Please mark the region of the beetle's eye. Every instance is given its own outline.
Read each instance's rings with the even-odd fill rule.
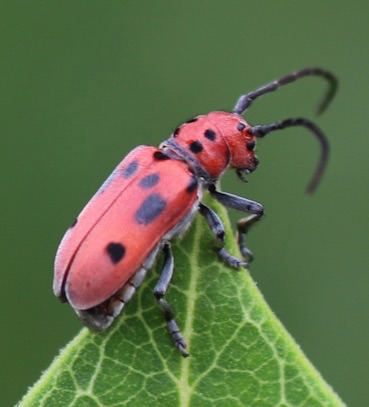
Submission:
[[[251,142],[247,142],[246,145],[247,150],[252,151],[254,150],[255,146],[255,141],[249,141]]]
[[[246,126],[244,123],[239,123],[237,126],[237,130],[242,131],[243,131]]]

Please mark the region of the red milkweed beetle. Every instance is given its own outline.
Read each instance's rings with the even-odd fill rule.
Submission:
[[[303,118],[290,118],[265,125],[249,125],[242,116],[255,99],[280,87],[307,76],[320,76],[329,83],[329,88],[317,112],[322,113],[334,97],[337,87],[337,80],[333,74],[321,68],[311,67],[291,73],[240,97],[232,113],[220,111],[198,116],[179,126],[168,139],[157,148],[149,146],[139,146],[127,155],[92,198],[66,233],[58,249],[55,261],[54,294],[62,300],[69,302],[85,325],[93,330],[102,331],[109,327],[131,298],[153,264],[158,253],[163,252],[164,260],[160,277],[154,289],[156,300],[163,311],[168,328],[175,345],[183,356],[187,356],[186,343],[175,320],[173,310],[164,298],[174,271],[174,263],[170,243],[172,239],[184,233],[198,211],[204,216],[215,238],[218,255],[233,268],[247,267],[253,256],[245,242],[245,236],[251,226],[263,216],[263,205],[248,199],[218,191],[216,185],[218,179],[228,167],[234,168],[241,180],[245,181],[245,176],[255,170],[258,164],[255,154],[256,140],[272,132],[294,126],[306,127],[320,142],[321,154],[315,173],[307,188],[307,192],[312,193],[317,186],[325,167],[328,156],[328,142],[322,131],[310,120]],[[208,190],[212,197],[227,207],[252,214],[237,223],[239,249],[245,260],[230,255],[224,246],[225,233],[223,225],[217,214],[201,202],[203,189]]]

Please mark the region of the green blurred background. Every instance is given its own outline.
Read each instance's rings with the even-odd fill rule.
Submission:
[[[275,134],[259,143],[258,154],[261,164],[245,186],[229,173],[223,181],[222,188],[264,203],[267,216],[248,239],[256,257],[251,272],[267,301],[324,377],[350,406],[369,406],[369,363],[368,182],[368,37],[369,31],[367,2],[320,1],[298,2],[290,0],[279,2],[229,0],[225,1],[88,1],[2,1],[0,7],[1,56],[0,73],[0,162],[2,186],[1,221],[0,293],[2,306],[0,327],[1,406],[13,405],[49,364],[58,351],[82,328],[71,309],[54,298],[51,290],[54,254],[62,234],[86,202],[122,157],[138,144],[159,144],[181,122],[197,114],[219,109],[231,109],[238,96],[292,70],[311,65],[318,65],[333,70],[341,80],[338,96],[327,113],[315,120],[329,136],[332,152],[329,168],[316,195],[310,198],[303,193],[318,157],[317,143],[306,131],[297,129]],[[313,117],[314,108],[326,87],[322,80],[310,78],[256,102],[246,117],[252,123],[264,123],[292,116]]]

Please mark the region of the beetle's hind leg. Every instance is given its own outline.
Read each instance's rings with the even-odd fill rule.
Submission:
[[[183,336],[180,331],[179,327],[174,318],[174,312],[171,306],[164,298],[169,286],[174,270],[174,260],[171,248],[169,243],[166,243],[163,248],[164,257],[164,261],[159,279],[154,288],[154,294],[158,304],[162,310],[169,332],[176,347],[184,357],[190,356],[186,351],[187,344]]]

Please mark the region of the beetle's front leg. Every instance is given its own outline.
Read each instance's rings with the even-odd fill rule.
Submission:
[[[215,185],[213,184],[209,186],[209,191],[212,196],[213,197],[224,206],[244,212],[251,213],[251,215],[245,218],[240,219],[237,223],[237,240],[241,253],[247,262],[251,262],[253,258],[253,254],[247,247],[245,238],[251,226],[261,219],[265,213],[262,205],[254,201],[235,195],[217,191]]]
[[[238,244],[240,250],[243,256],[248,262],[252,261],[254,256],[251,250],[247,247],[245,238],[248,231],[252,225],[261,219],[262,215],[261,216],[254,214],[247,217],[241,219],[236,222],[237,230],[236,237]]]
[[[171,306],[164,298],[169,286],[174,270],[174,260],[170,245],[169,243],[166,243],[163,248],[164,257],[164,261],[159,279],[154,288],[154,294],[158,304],[162,310],[166,321],[169,332],[174,342],[176,347],[184,357],[190,356],[185,349],[188,345],[180,331],[179,327],[174,318],[174,313]]]
[[[224,242],[225,232],[224,226],[221,220],[217,214],[213,210],[201,203],[200,202],[199,208],[199,212],[203,215],[207,222],[216,240],[216,249],[220,258],[230,265],[232,268],[238,269],[242,266],[246,267],[249,265],[236,257],[231,255],[224,246]]]

